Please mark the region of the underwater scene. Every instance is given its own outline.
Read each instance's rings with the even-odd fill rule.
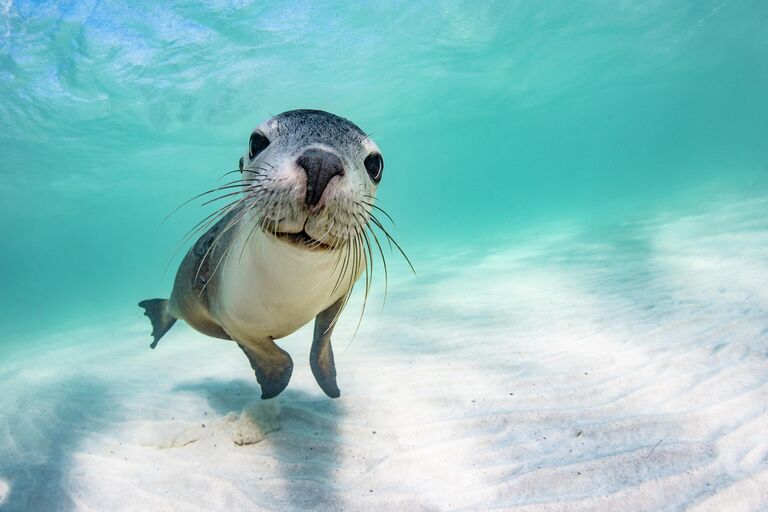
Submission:
[[[253,1],[165,2],[0,0],[0,507],[1,511],[212,510],[431,511],[765,511],[768,507],[768,3],[759,0]]]

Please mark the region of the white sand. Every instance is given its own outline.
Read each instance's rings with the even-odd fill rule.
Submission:
[[[731,511],[768,510],[768,226],[766,202],[752,202],[697,216],[661,218],[599,231],[566,226],[543,235],[514,240],[487,254],[470,248],[449,258],[418,257],[419,277],[415,279],[398,270],[383,314],[375,297],[355,340],[344,350],[357,321],[352,307],[334,337],[342,398],[331,401],[315,385],[308,366],[309,328],[281,342],[296,362],[292,383],[277,400],[262,402],[247,361],[234,344],[209,339],[179,325],[151,352],[148,325],[142,317],[123,325],[61,334],[56,347],[4,361],[0,376],[0,508],[11,510],[381,510],[658,511],[662,510]]]

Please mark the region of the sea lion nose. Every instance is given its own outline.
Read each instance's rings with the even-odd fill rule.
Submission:
[[[344,174],[344,169],[342,161],[336,154],[317,148],[309,148],[297,160],[297,164],[304,169],[307,177],[306,204],[311,207],[316,206],[319,202],[330,180],[335,176]]]

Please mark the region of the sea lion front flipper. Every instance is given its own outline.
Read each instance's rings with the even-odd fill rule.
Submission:
[[[311,369],[319,386],[330,398],[337,398],[341,395],[336,380],[336,372],[331,340],[331,336],[338,316],[344,304],[343,298],[338,301],[316,316],[313,341],[310,354],[310,363]]]
[[[248,358],[252,368],[261,387],[262,393],[261,399],[267,399],[275,397],[286,388],[292,375],[293,363],[290,355],[274,343],[272,338],[258,343],[238,344]]]

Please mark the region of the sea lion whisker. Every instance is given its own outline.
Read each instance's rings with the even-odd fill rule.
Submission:
[[[254,201],[253,203],[245,207],[241,216],[239,222],[246,222],[254,221],[254,227],[247,237],[243,245],[243,250],[242,248],[240,258],[242,258],[242,253],[250,238],[253,232],[259,225],[260,213],[263,209],[263,205],[259,201]]]
[[[366,229],[370,232],[378,249],[380,256],[381,256],[384,273],[384,297],[382,307],[382,309],[386,301],[388,282],[388,271],[385,256],[383,250],[374,230],[373,230],[368,222],[362,214],[356,211],[356,215],[363,220],[364,234]],[[373,252],[368,238],[366,234],[366,241],[368,244],[369,253],[371,257],[371,262],[373,259]]]
[[[358,321],[352,336],[344,349],[347,350],[355,338],[361,324],[364,314],[367,302],[368,294],[370,285],[368,271],[368,266],[366,262],[365,271],[365,284],[363,301],[361,310]],[[356,255],[356,261],[360,258],[364,258],[364,250],[360,249],[362,243],[358,234],[355,239]]]
[[[237,225],[242,217],[239,215],[240,211],[232,210],[235,214],[225,227],[218,232],[209,246],[203,255],[197,269],[194,282],[197,282],[203,265],[209,255],[213,254],[218,244],[218,242],[225,233],[229,231],[233,226]],[[221,257],[213,272],[199,292],[200,296],[201,296],[212,276],[215,274],[215,271],[221,261]]]
[[[329,223],[328,228],[324,234],[316,240],[317,246],[324,245],[329,245],[324,243],[325,240],[329,237],[332,230],[335,225],[335,213],[331,218]]]
[[[221,190],[238,187],[238,188],[242,186],[243,180],[235,180],[221,186],[206,191],[196,195],[193,197],[183,202],[183,203],[176,207],[169,213],[165,216],[161,223],[161,224],[165,222],[175,213],[180,209],[195,200],[204,196],[215,192]]]
[[[388,232],[375,216],[371,215],[371,219],[382,232],[386,237],[386,238],[392,242],[406,261],[414,274],[417,275],[415,269],[412,263],[402,248],[398,243]]]
[[[250,211],[258,206],[258,201],[254,201],[252,204],[243,206],[239,211],[236,211],[233,217],[228,223],[217,235],[204,255],[198,268],[198,275],[203,263],[209,254],[213,254],[219,242],[225,233],[239,225]],[[214,275],[225,257],[228,257],[231,250],[232,245],[229,245],[218,261],[211,274],[206,281],[205,285],[201,289],[200,294],[204,291],[211,279]]]
[[[344,245],[338,246],[344,248],[343,252],[344,262],[341,270],[331,293],[333,295],[341,284],[344,277],[347,271],[349,261],[351,257],[352,249],[352,240],[348,232],[349,226],[345,224],[345,232],[343,232],[336,244],[340,244],[340,240],[344,240]],[[351,284],[345,294],[341,305],[331,321],[326,331],[331,330],[338,320],[342,310],[343,311],[352,295],[352,290],[354,286],[354,280],[355,272],[352,272],[350,280]],[[334,268],[334,272],[338,263],[340,259],[338,259]]]
[[[216,274],[216,273],[220,266],[223,260],[228,257],[231,250],[232,245],[229,245],[219,259],[209,277],[200,289],[199,296],[202,296],[208,285]]]
[[[387,217],[389,221],[393,224],[394,227],[396,227],[396,224],[392,217],[382,208],[377,205],[363,201],[361,202],[374,209],[375,209],[380,212]]]
[[[237,191],[228,193],[206,201],[202,203],[201,202],[201,206],[206,206],[217,201],[238,195],[240,195],[244,192],[239,188]]]
[[[189,238],[201,230],[206,229],[228,213],[242,201],[247,198],[239,198],[220,208],[207,216],[201,221],[196,224],[187,234],[184,238]]]
[[[220,218],[227,214],[229,208],[237,204],[241,200],[237,200],[232,202],[207,216],[206,218],[199,222],[185,234],[177,244],[165,267],[164,273],[173,260],[180,249],[197,233],[208,228],[211,224],[216,222]]]
[[[217,178],[217,181],[231,174],[247,172],[258,174],[257,172],[253,171],[250,169],[238,169],[226,172]]]
[[[215,218],[207,221],[206,226],[200,226],[197,230],[206,229],[207,226],[222,220],[228,215],[233,214],[233,217],[228,222],[224,229],[219,232],[214,240],[215,243],[225,232],[242,218],[243,211],[248,201],[253,200],[257,202],[258,198],[253,194],[248,194],[230,203],[216,212],[214,212]]]
[[[241,172],[241,170],[240,169],[236,169],[234,170],[225,172],[217,178],[217,181],[220,180],[226,176],[232,174]]]
[[[349,239],[343,248],[347,249],[343,252],[344,259],[342,264],[341,269],[334,287],[332,291],[334,295],[343,282],[343,279],[346,274],[351,256],[352,249]]]
[[[331,215],[329,223],[328,228],[325,233],[315,240],[315,245],[311,248],[316,248],[322,245],[326,245],[328,248],[328,250],[333,250],[333,246],[324,243],[325,239],[329,236],[334,226],[336,221],[336,217],[338,213],[339,206],[337,204],[333,214]]]
[[[374,263],[370,243],[364,229],[360,229],[359,239],[365,261],[366,279],[365,299],[364,304],[367,300],[374,275],[374,269],[373,267]]]
[[[375,243],[378,248],[381,257],[384,273],[384,294],[382,304],[382,310],[386,302],[387,295],[388,291],[388,270],[385,256],[383,250],[376,234],[374,230],[370,226],[366,226],[369,231],[373,237]]]
[[[370,223],[372,223],[377,227],[382,226],[378,229],[380,229],[384,232],[383,225],[378,219],[372,212],[369,212],[369,215]],[[385,238],[391,253],[395,252],[394,251],[394,247],[390,238],[386,237]]]
[[[352,287],[350,287],[343,297],[341,306],[339,307],[331,321],[330,321],[328,326],[325,330],[323,334],[328,332],[333,329],[337,322],[340,317],[341,312],[342,312],[348,303],[352,293]]]

